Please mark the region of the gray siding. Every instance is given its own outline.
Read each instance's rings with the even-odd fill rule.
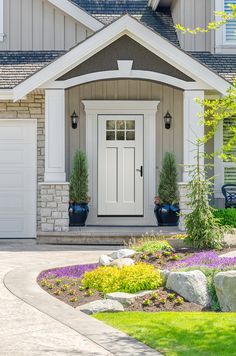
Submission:
[[[164,85],[148,81],[132,80],[127,80],[117,80],[101,81],[82,85],[67,90],[66,95],[66,134],[67,176],[71,170],[74,152],[79,148],[85,149],[85,136],[86,132],[85,125],[85,114],[81,100],[160,100],[156,121],[156,157],[157,177],[158,179],[164,152],[169,151],[176,153],[177,163],[181,164],[183,156],[183,94],[181,90]],[[70,116],[74,110],[78,113],[80,120],[79,127],[75,130],[71,129]],[[163,118],[168,109],[173,117],[172,127],[169,131],[164,128],[164,122]],[[181,168],[178,169],[181,173]]]
[[[212,19],[214,11],[214,0],[174,0],[172,7],[172,13],[173,19],[175,24],[180,24],[186,27],[193,28],[197,27],[201,27],[205,28]],[[213,51],[214,47],[214,31],[210,33],[194,35],[188,34],[182,34],[178,31],[178,35],[181,47],[185,50],[190,51]]]
[[[61,50],[68,49],[84,39],[92,32],[58,9],[53,6],[45,0],[4,0],[4,29],[5,37],[4,42],[0,43],[0,50]]]

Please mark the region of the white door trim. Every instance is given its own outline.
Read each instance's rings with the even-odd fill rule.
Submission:
[[[86,150],[88,159],[89,171],[89,195],[91,196],[90,211],[87,223],[91,225],[115,225],[119,226],[124,225],[147,225],[151,226],[156,225],[153,211],[154,207],[153,203],[156,189],[156,118],[157,108],[160,102],[158,101],[140,101],[100,100],[84,100],[83,102],[86,114]],[[98,115],[120,115],[143,115],[144,119],[144,216],[136,218],[136,217],[109,218],[97,216],[97,173],[97,146],[98,142],[97,135],[97,125]]]

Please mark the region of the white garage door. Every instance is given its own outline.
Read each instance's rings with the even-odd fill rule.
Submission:
[[[36,235],[36,185],[37,187],[36,177],[37,135],[37,124],[35,120],[0,120],[0,238],[34,238]]]

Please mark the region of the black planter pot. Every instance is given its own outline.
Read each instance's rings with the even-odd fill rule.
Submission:
[[[157,220],[158,226],[178,226],[179,220],[179,215],[180,210],[178,205],[166,204],[156,204],[154,210],[155,215]]]
[[[89,213],[89,207],[87,203],[73,203],[69,205],[69,210],[70,226],[85,226],[86,221]]]

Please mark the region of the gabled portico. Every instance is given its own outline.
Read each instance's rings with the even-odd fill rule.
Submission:
[[[126,14],[117,21],[97,33],[15,88],[14,95],[16,100],[37,88],[45,91],[45,167],[44,182],[41,186],[42,203],[53,197],[46,209],[42,204],[41,215],[43,231],[69,231],[68,208],[69,193],[67,181],[69,177],[73,155],[77,147],[86,150],[88,157],[91,204],[88,224],[93,225],[125,225],[154,226],[153,203],[163,155],[166,151],[176,152],[178,163],[182,165],[194,164],[194,140],[204,135],[204,128],[198,123],[198,113],[202,110],[194,98],[203,99],[208,92],[224,94],[229,84],[213,72],[154,32],[144,26]],[[70,116],[74,110],[79,114],[79,126],[77,130],[71,129]],[[167,111],[171,111],[173,122],[170,130],[165,129],[163,119]],[[188,173],[180,169],[180,181],[188,182]],[[101,159],[104,155],[107,159],[106,163]],[[102,179],[103,170],[106,176]],[[183,203],[182,210],[186,208]]]

